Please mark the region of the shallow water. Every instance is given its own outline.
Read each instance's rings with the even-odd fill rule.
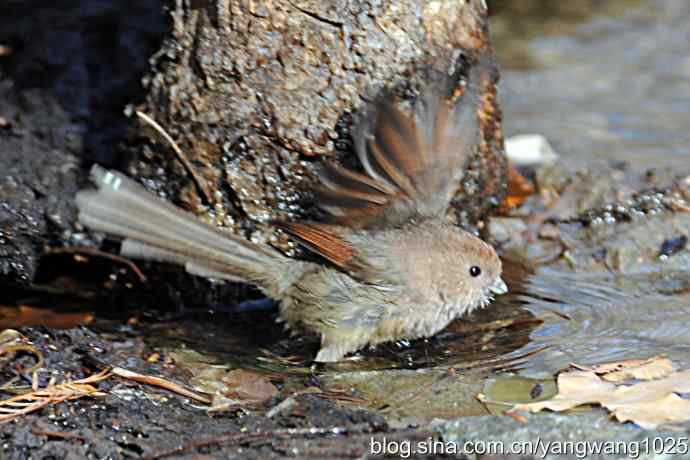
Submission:
[[[235,314],[199,312],[188,318],[171,318],[167,320],[158,317],[140,318],[135,326],[125,325],[119,320],[110,321],[98,320],[92,325],[102,332],[112,332],[114,337],[125,334],[143,338],[149,348],[178,356],[177,362],[203,362],[230,368],[241,367],[280,373],[286,378],[312,373],[333,373],[401,369],[413,370],[434,368],[481,369],[485,371],[519,368],[524,353],[511,354],[530,342],[530,332],[542,322],[524,307],[514,296],[498,300],[492,307],[481,310],[454,322],[436,336],[423,340],[384,344],[361,351],[339,362],[313,366],[312,360],[319,348],[318,338],[299,335],[292,336],[276,322],[277,310]],[[526,271],[517,265],[508,275],[509,287],[518,286]]]
[[[582,0],[573,2],[550,2],[549,13],[563,14],[556,20],[539,16],[545,2],[523,1],[516,4],[538,5],[527,9],[528,16],[510,17],[511,11],[500,11],[493,21],[496,25],[496,47],[503,66],[499,95],[504,112],[504,131],[507,136],[523,133],[540,133],[546,136],[563,158],[583,163],[600,158],[628,161],[637,166],[690,165],[690,15],[690,2],[661,0],[596,2]],[[559,12],[556,3],[563,3]]]
[[[678,173],[690,174],[690,2],[626,1],[600,2],[583,0],[561,3],[533,1],[510,2],[491,19],[497,32],[495,46],[503,65],[500,92],[506,136],[534,132],[546,135],[566,165],[581,166],[597,161],[628,162],[630,170],[643,171],[650,167],[671,166]],[[690,366],[690,261],[687,248],[668,265],[648,257],[619,274],[585,267],[567,271],[543,265],[530,272],[513,263],[506,268],[511,293],[496,300],[488,310],[478,314],[476,321],[498,326],[488,333],[461,334],[462,323],[474,324],[475,318],[462,319],[431,340],[408,349],[391,347],[342,368],[349,369],[456,367],[473,366],[482,361],[495,370],[521,368],[525,374],[545,373],[552,374],[573,362],[585,364],[666,354],[681,367]],[[668,231],[687,235],[690,223],[686,216],[628,228],[617,239],[615,229],[606,244],[609,252],[635,238],[633,257],[657,246]],[[643,183],[627,183],[628,190],[643,188]],[[591,246],[604,248],[603,242],[594,240]],[[528,333],[530,344],[521,346]]]
[[[669,165],[679,173],[690,171],[690,2],[660,0],[644,2],[617,1],[601,3],[584,0],[563,5],[563,18],[542,17],[543,9],[536,1],[516,2],[512,11],[502,9],[494,19],[498,54],[504,63],[500,91],[506,136],[527,133],[545,134],[565,164],[581,166],[596,160],[625,161],[635,170]],[[525,367],[526,374],[541,371],[552,373],[574,362],[583,364],[622,359],[646,357],[664,353],[682,366],[690,365],[690,297],[688,293],[689,265],[680,265],[671,270],[658,265],[641,263],[632,274],[566,272],[544,267],[527,276],[519,289],[501,301],[524,303],[523,308],[545,321],[531,333],[531,343],[516,353],[549,347],[547,351],[533,355]],[[687,231],[687,226],[678,226],[679,235]],[[520,7],[527,15],[515,16]]]
[[[512,295],[524,303],[523,307],[545,322],[531,333],[531,343],[516,353],[547,348],[543,352],[533,355],[525,365],[523,373],[532,374],[543,372],[550,374],[567,367],[571,363],[587,365],[624,359],[643,358],[664,354],[682,367],[690,366],[690,330],[687,326],[690,322],[690,271],[673,271],[665,273],[615,274],[608,273],[578,274],[542,269],[527,278],[521,289]]]

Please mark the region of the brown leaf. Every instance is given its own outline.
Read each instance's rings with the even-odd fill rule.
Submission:
[[[665,358],[660,355],[651,358],[643,359],[631,359],[593,365],[587,369],[595,372],[598,374],[605,374],[629,368],[636,367]],[[584,368],[586,367],[573,364],[574,367],[580,368]]]
[[[668,423],[679,423],[688,421],[690,412],[690,401],[682,398],[675,393],[671,393],[661,399],[622,406],[615,409],[614,416],[621,422],[631,421],[646,429],[654,429],[658,426]]]
[[[236,369],[227,373],[222,380],[227,386],[226,396],[236,399],[240,401],[255,404],[262,404],[266,402],[278,393],[277,389],[264,375],[257,372],[241,369]]]
[[[507,191],[506,196],[502,204],[502,210],[507,211],[523,204],[527,197],[531,196],[535,191],[534,186],[513,166],[508,167],[507,184]]]

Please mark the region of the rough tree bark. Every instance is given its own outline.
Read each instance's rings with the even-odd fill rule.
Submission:
[[[154,70],[145,81],[148,93],[145,101],[138,109],[152,116],[173,136],[191,162],[196,181],[155,132],[141,124],[146,143],[130,165],[130,173],[140,177],[147,186],[216,223],[257,240],[269,240],[287,250],[262,224],[273,218],[296,218],[311,214],[307,190],[313,176],[314,159],[336,155],[347,161],[352,157],[349,130],[354,114],[385,85],[404,99],[412,99],[425,80],[436,71],[463,77],[479,52],[491,52],[485,0],[350,0],[177,0],[172,8],[173,28],[171,37],[152,59]],[[499,76],[494,66],[489,84],[485,85],[480,113],[481,142],[467,167],[465,177],[452,212],[460,224],[475,228],[504,195],[506,169],[495,84]]]

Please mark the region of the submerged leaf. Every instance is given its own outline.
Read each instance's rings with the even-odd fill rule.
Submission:
[[[503,415],[514,404],[541,401],[552,397],[557,393],[556,382],[552,379],[544,380],[527,378],[515,375],[511,376],[500,376],[488,379],[484,386],[483,393],[477,398],[484,403],[489,412],[495,415]]]
[[[262,404],[266,402],[278,393],[277,388],[270,382],[266,376],[257,372],[241,369],[236,369],[227,373],[222,380],[227,386],[226,395],[233,396],[241,402],[257,404]]]

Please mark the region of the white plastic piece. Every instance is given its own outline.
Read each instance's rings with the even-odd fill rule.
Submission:
[[[505,148],[507,156],[510,162],[519,166],[534,166],[554,162],[558,157],[548,141],[543,135],[537,134],[526,134],[509,137],[505,141]]]

